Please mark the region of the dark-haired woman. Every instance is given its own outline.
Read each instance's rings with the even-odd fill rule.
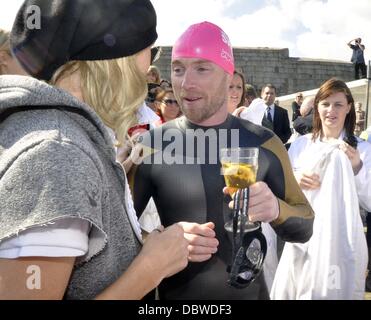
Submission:
[[[330,79],[321,86],[315,98],[314,107],[313,133],[299,138],[293,142],[289,150],[290,159],[298,182],[315,212],[312,238],[306,244],[286,244],[277,271],[271,294],[273,299],[364,299],[365,277],[367,265],[367,248],[359,211],[359,204],[367,210],[371,210],[371,145],[354,137],[355,117],[354,101],[351,93],[345,82],[335,79]]]

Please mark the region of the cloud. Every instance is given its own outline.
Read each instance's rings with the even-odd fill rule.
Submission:
[[[241,7],[241,1],[237,0],[222,1],[218,0],[194,0],[182,1],[152,0],[158,12],[159,27],[158,25],[159,37],[158,43],[162,45],[172,45],[180,34],[192,23],[208,20],[221,26],[230,37],[232,45],[243,47],[289,47],[291,56],[340,60],[349,61],[352,52],[347,46],[348,41],[358,36],[362,37],[364,44],[371,46],[371,35],[367,34],[371,27],[371,0],[365,0],[275,0],[267,0],[248,12],[242,10],[231,15],[225,15],[234,7]],[[366,49],[365,53],[366,59],[371,56]]]
[[[0,28],[2,28],[6,30],[10,30],[11,29],[17,12],[23,2],[23,0],[14,0],[10,1],[2,1],[1,5],[0,16]]]
[[[350,40],[360,36],[365,44],[371,45],[371,36],[368,34],[371,29],[371,21],[368,19],[371,14],[371,2],[368,0],[356,0],[352,1],[346,0],[328,0],[327,2],[317,1],[305,1],[302,12],[302,23],[308,31],[297,36],[297,44],[298,52],[301,56],[310,57],[315,57],[331,59],[339,59],[349,61],[351,54],[351,50],[346,45]],[[366,57],[371,57],[367,50],[365,52]]]
[[[184,30],[191,24],[207,20],[220,25],[230,37],[233,46],[244,47],[266,47],[289,48],[291,56],[340,60],[349,61],[352,52],[347,46],[348,41],[360,36],[366,46],[365,59],[371,59],[371,19],[371,0],[226,0],[151,0],[156,9],[158,17],[158,28],[159,38],[156,44],[163,45],[172,45]],[[0,16],[0,27],[10,29],[18,8],[20,7],[22,0],[4,1]]]
[[[235,12],[226,16],[226,12],[230,13],[234,6],[241,7],[241,1],[237,0],[194,0],[182,1],[152,0],[158,15],[158,29],[159,37],[157,43],[161,45],[172,45],[180,35],[189,25],[206,20],[214,23],[222,27],[229,36],[233,46],[244,47],[288,47],[293,48],[292,44],[282,36],[286,30],[289,30],[292,26],[291,20],[281,14],[280,9],[272,5],[268,5],[251,13],[245,11]]]

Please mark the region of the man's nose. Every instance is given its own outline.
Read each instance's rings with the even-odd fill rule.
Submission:
[[[185,70],[183,75],[182,84],[182,88],[187,89],[192,88],[194,85],[194,78],[192,72],[192,70]]]

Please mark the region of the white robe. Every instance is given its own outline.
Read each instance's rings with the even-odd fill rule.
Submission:
[[[271,299],[364,299],[365,277],[368,258],[367,247],[359,211],[359,203],[366,204],[370,208],[371,200],[371,145],[361,141],[358,146],[363,164],[361,170],[355,178],[350,162],[346,155],[334,145],[318,141],[312,143],[310,134],[295,140],[289,150],[290,159],[295,171],[317,172],[321,178],[321,185],[320,189],[304,192],[315,212],[313,235],[307,243],[302,244],[286,243],[277,270],[271,292]]]
[[[240,113],[240,118],[247,120],[254,123],[254,124],[261,125],[263,120],[264,114],[267,108],[267,106],[264,101],[263,99],[257,98],[256,97],[246,109]]]

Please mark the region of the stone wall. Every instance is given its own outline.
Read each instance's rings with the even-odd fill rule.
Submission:
[[[248,83],[253,84],[259,91],[264,84],[271,83],[276,86],[278,90],[277,95],[280,96],[302,91],[314,89],[320,86],[326,80],[335,76],[345,81],[353,81],[353,65],[347,62],[326,60],[321,60],[297,58],[289,57],[289,49],[257,48],[234,48],[234,53],[236,70],[242,71],[246,78]],[[163,78],[170,79],[170,69],[171,47],[162,47],[162,53],[160,58],[155,64],[160,68]]]

